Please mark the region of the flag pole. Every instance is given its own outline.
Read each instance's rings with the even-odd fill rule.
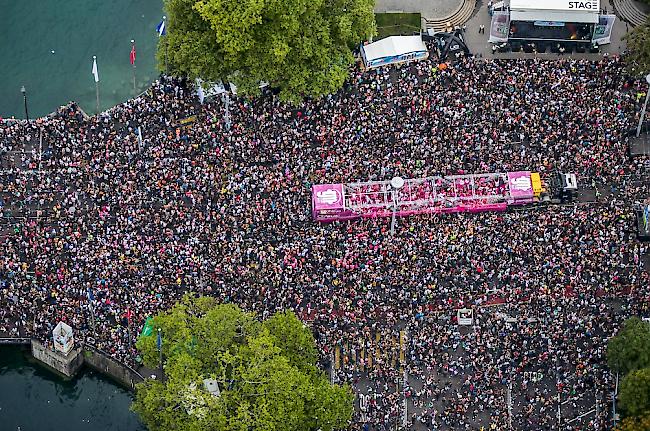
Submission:
[[[167,37],[166,36],[164,41],[165,49],[165,54],[164,52],[165,58],[165,73],[167,76],[168,72],[167,52],[168,44]],[[166,16],[163,16],[164,29],[165,28],[166,30]]]
[[[127,335],[129,339],[129,351],[133,350],[132,349],[132,339],[131,332],[130,321],[131,315],[130,308],[127,308]]]
[[[134,97],[136,94],[136,71],[135,58],[133,59],[132,68],[133,87]],[[131,42],[132,48],[132,53],[135,49],[135,42],[132,38]]]
[[[91,315],[91,324],[93,336],[95,339],[96,335],[95,318],[94,312],[94,308],[92,302],[94,295],[92,294],[92,290],[89,286],[87,292],[89,307]]]
[[[162,343],[162,339],[161,328],[158,328],[157,341],[157,345],[159,352],[159,369],[161,377],[161,382],[165,383],[164,382],[164,373],[163,364]]]
[[[100,108],[99,89],[99,82],[96,78],[95,80],[96,94],[96,110],[98,115],[100,112]],[[93,56],[94,63],[95,65],[96,60],[96,56]]]

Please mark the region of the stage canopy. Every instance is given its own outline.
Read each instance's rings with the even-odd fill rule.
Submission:
[[[599,19],[600,5],[600,0],[585,0],[581,1],[573,0],[510,0],[510,21],[517,21],[559,22],[570,23],[598,23]]]

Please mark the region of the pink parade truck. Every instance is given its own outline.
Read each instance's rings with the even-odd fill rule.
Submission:
[[[538,173],[527,171],[442,176],[414,179],[403,179],[399,177],[390,180],[340,184],[321,184],[312,186],[312,213],[314,220],[322,222],[360,218],[399,216],[406,216],[414,214],[468,212],[504,211],[510,206],[525,205],[551,201]],[[553,181],[554,186],[561,183],[562,196],[573,196],[577,189],[575,174],[559,174]]]

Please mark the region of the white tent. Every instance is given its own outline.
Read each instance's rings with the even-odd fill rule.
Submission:
[[[422,59],[428,57],[428,50],[420,35],[412,36],[391,36],[370,44],[362,46],[361,51],[365,66],[369,68],[390,64]]]
[[[222,94],[226,92],[225,87],[221,81],[206,88],[203,87],[204,82],[200,79],[196,77],[196,88],[197,94],[201,103],[203,103],[204,99],[217,96]],[[235,95],[237,94],[237,88],[234,84],[230,83],[232,93]]]

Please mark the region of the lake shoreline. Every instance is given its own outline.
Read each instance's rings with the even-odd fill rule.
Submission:
[[[3,430],[13,431],[19,428],[23,431],[35,430],[44,431],[56,431],[63,429],[71,431],[147,431],[144,426],[130,409],[133,393],[93,368],[84,366],[74,378],[64,379],[55,374],[32,358],[29,347],[24,344],[5,344],[0,344],[0,385],[3,389],[0,393],[0,422]]]

